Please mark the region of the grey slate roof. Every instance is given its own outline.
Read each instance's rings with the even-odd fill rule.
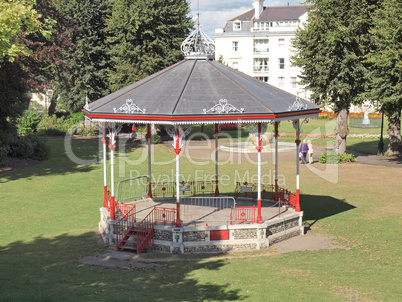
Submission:
[[[207,60],[183,60],[171,66],[144,79],[89,104],[84,111],[91,118],[112,115],[122,118],[126,116],[130,119],[135,119],[133,115],[147,117],[156,116],[163,121],[163,117],[198,116],[202,118],[213,115],[219,116],[219,114],[204,113],[204,109],[208,110],[218,103],[223,94],[228,103],[239,109],[244,108],[244,112],[236,114],[246,118],[251,115],[291,114],[288,109],[295,101],[295,96],[240,72],[218,62]],[[146,109],[146,113],[115,113],[115,109],[124,105],[129,96],[140,109]],[[304,111],[309,114],[318,113],[319,107],[302,99],[302,101],[307,107]]]
[[[264,7],[264,9],[260,16],[259,21],[272,21],[293,20],[297,20],[313,6],[311,5],[300,5],[298,6],[280,6]],[[242,21],[247,21],[251,20],[255,13],[255,9],[253,9],[243,14],[229,20],[229,21],[233,21],[237,20]]]
[[[297,20],[313,6],[311,5],[301,5],[299,6],[281,6],[265,7],[260,17],[257,21],[288,21]],[[250,32],[250,24],[252,24],[248,22],[254,19],[255,11],[256,10],[252,9],[240,15],[228,20],[224,28],[224,32],[227,33],[235,32],[236,33],[246,32]],[[242,21],[242,26],[240,31],[233,30],[233,21]]]

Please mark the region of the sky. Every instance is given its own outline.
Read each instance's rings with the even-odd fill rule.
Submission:
[[[235,17],[249,10],[253,9],[254,0],[199,0],[200,22],[203,31],[208,34],[211,38],[215,31],[215,28],[223,28],[225,25],[227,20]],[[294,5],[304,4],[305,0],[264,0],[264,6],[279,6]],[[191,14],[195,18],[197,14],[197,0],[187,0],[190,2]]]

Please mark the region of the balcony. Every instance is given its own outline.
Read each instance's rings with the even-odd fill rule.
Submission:
[[[254,65],[253,68],[254,73],[268,73],[269,71],[269,67],[267,66]]]
[[[262,47],[254,47],[254,55],[264,55],[269,53],[269,49],[267,46],[266,48]]]

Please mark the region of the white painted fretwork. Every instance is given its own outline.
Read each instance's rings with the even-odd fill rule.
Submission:
[[[211,113],[216,113],[220,114],[225,113],[242,113],[244,112],[244,108],[238,109],[232,105],[227,103],[229,102],[223,96],[222,99],[219,100],[219,104],[214,105],[210,110],[203,109],[204,114]]]
[[[123,105],[118,108],[119,109],[113,108],[113,109],[115,113],[143,113],[143,115],[146,111],[146,109],[140,109],[133,101],[129,95],[129,97]]]

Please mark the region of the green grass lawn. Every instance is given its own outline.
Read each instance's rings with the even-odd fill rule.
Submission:
[[[0,173],[1,202],[0,210],[0,301],[247,301],[401,301],[401,252],[400,248],[401,204],[398,198],[401,194],[402,169],[397,168],[351,164],[333,166],[335,178],[331,183],[311,171],[306,166],[301,166],[301,205],[305,215],[305,223],[313,234],[331,235],[347,249],[306,251],[278,254],[268,251],[237,253],[211,258],[182,257],[187,261],[172,261],[161,263],[160,267],[132,270],[84,265],[78,260],[85,256],[96,255],[113,250],[100,244],[96,233],[100,216],[99,209],[103,201],[103,168],[102,164],[76,165],[67,158],[62,138],[47,141],[51,147],[51,158],[32,168]],[[139,160],[145,150],[135,144],[127,144],[129,154],[118,156],[116,166],[116,182],[138,172],[146,175],[147,162]],[[155,148],[155,176],[174,171],[174,153],[158,144]],[[73,150],[81,159],[95,159],[99,156],[97,140],[73,140]],[[180,163],[183,177],[193,177],[196,170],[208,174],[214,174],[214,165],[210,162],[202,166],[196,166],[183,157]],[[287,188],[295,190],[295,166],[293,162],[280,161],[280,172]],[[220,172],[234,176],[236,172],[256,174],[256,166],[246,162],[223,165]],[[229,184],[220,190],[227,194],[233,189],[234,184]],[[323,171],[330,168],[316,163],[313,168]],[[266,174],[273,168],[270,163],[263,167]],[[161,164],[167,160],[171,162],[166,165]]]

